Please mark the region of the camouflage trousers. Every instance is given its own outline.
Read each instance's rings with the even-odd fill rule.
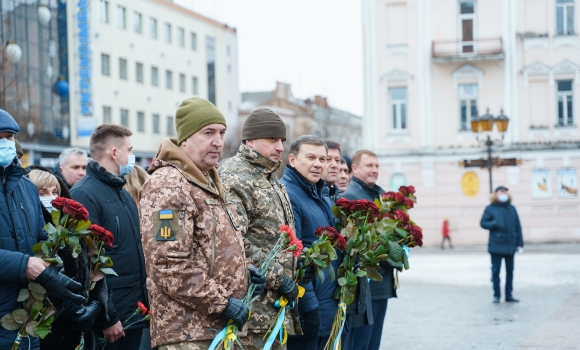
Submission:
[[[169,344],[158,347],[158,350],[207,350],[211,344],[213,340],[200,340],[202,341],[186,342],[182,342]],[[240,340],[245,350],[260,350],[264,348],[266,341],[262,340],[265,334],[254,334],[252,333],[245,337],[241,337]],[[272,346],[271,350],[286,350],[286,345],[281,346],[277,339]],[[238,344],[234,345],[234,349],[240,349]]]

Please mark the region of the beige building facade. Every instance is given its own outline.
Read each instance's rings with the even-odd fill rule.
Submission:
[[[580,242],[580,199],[578,195],[578,169],[580,165],[580,40],[578,36],[578,1],[570,0],[363,0],[365,107],[363,126],[363,146],[379,153],[381,168],[379,183],[384,189],[394,189],[403,184],[415,185],[419,200],[413,215],[424,229],[426,245],[439,245],[443,219],[450,218],[452,242],[458,245],[478,245],[487,243],[488,233],[478,226],[485,206],[489,204],[489,175],[487,169],[461,167],[458,162],[486,158],[485,147],[471,130],[471,120],[485,114],[506,115],[510,120],[507,132],[501,136],[495,128],[490,137],[502,143],[493,147],[493,157],[522,159],[522,165],[493,168],[493,187],[504,185],[510,189],[524,229],[524,240],[529,243],[564,242]]]

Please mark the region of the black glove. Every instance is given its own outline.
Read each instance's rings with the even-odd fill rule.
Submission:
[[[314,341],[318,335],[319,330],[320,326],[320,319],[318,309],[315,309],[305,314],[302,316],[303,322],[303,338],[308,342]]]
[[[281,294],[288,299],[289,303],[291,303],[295,301],[297,297],[298,293],[298,289],[296,284],[293,280],[286,276],[284,276],[283,280],[280,286],[277,291]]]
[[[230,298],[226,307],[222,313],[226,318],[231,319],[235,322],[240,331],[248,320],[249,316],[249,309],[240,299]]]
[[[301,284],[307,284],[311,282],[314,278],[314,270],[313,266],[309,265],[303,268],[304,264],[304,260],[299,260],[297,264],[297,269],[302,268],[303,274],[301,282]]]
[[[81,308],[76,311],[74,316],[71,320],[73,330],[79,330],[88,333],[92,330],[95,321],[97,317],[101,310],[101,306],[100,302],[95,300],[90,303],[86,306]]]
[[[85,298],[81,295],[74,293],[80,293],[82,286],[78,283],[63,274],[57,272],[56,268],[56,264],[51,264],[36,278],[34,282],[38,283],[46,289],[48,295],[51,295],[55,297],[70,301],[78,305],[84,304]]]
[[[255,267],[250,265],[248,268],[249,275],[251,283],[255,286],[255,289],[253,293],[252,297],[255,297],[260,295],[264,289],[266,284],[266,280],[265,276],[260,273],[259,269]]]

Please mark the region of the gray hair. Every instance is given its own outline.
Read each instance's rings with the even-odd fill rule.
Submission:
[[[300,149],[301,145],[305,144],[316,145],[324,146],[326,150],[327,151],[328,151],[328,147],[326,143],[323,139],[319,137],[314,135],[306,134],[307,135],[302,135],[300,136],[291,144],[290,153],[294,155],[297,155]]]
[[[59,166],[62,166],[67,162],[70,155],[83,155],[87,158],[87,153],[83,149],[75,147],[76,148],[68,148],[62,151],[60,155],[58,160]]]

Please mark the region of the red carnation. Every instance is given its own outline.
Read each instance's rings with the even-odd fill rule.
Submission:
[[[140,310],[143,315],[145,315],[149,313],[149,311],[145,305],[139,301],[138,304],[138,310]]]
[[[66,201],[63,209],[64,213],[69,215],[77,220],[82,221],[87,221],[89,217],[89,213],[88,212],[84,206],[78,202],[71,199],[66,199]]]
[[[397,220],[402,222],[405,223],[409,221],[409,217],[408,214],[400,210],[396,210],[394,214]]]
[[[57,210],[63,210],[63,209],[66,204],[67,198],[63,197],[58,197],[51,201],[52,206]]]

